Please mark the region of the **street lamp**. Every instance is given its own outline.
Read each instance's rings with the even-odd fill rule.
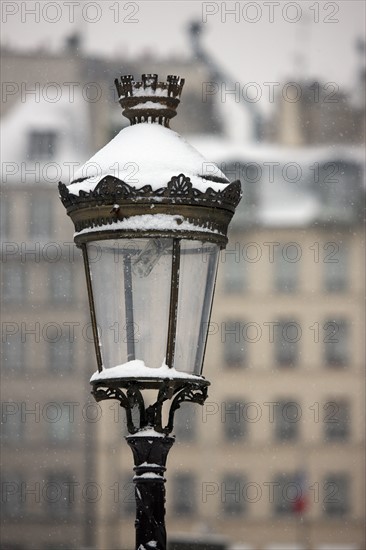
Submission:
[[[126,439],[133,452],[135,466],[136,526],[136,549],[166,549],[164,474],[167,456],[174,439],[171,434],[174,414],[184,400],[204,404],[209,382],[201,375],[220,249],[226,247],[228,226],[241,195],[240,181],[230,182],[216,166],[208,162],[180,136],[169,128],[169,120],[175,116],[184,81],[176,76],[167,76],[167,82],[158,82],[157,75],[146,74],[139,83],[128,74],[115,82],[121,106],[131,125],[124,129],[81,168],[70,185],[59,184],[60,197],[75,226],[74,241],[83,254],[98,370],[91,378],[92,392],[96,400],[117,399],[126,411],[129,434]],[[144,404],[148,390],[157,390],[156,402],[148,406]],[[166,412],[163,406],[167,401],[170,406]]]

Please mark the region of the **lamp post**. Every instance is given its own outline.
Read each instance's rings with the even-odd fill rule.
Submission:
[[[230,183],[217,167],[208,162],[180,136],[169,128],[169,120],[175,116],[184,81],[176,76],[168,76],[166,82],[159,82],[156,75],[143,75],[139,83],[129,74],[115,81],[121,106],[131,125],[123,130],[80,169],[69,186],[59,183],[60,197],[75,226],[74,241],[83,254],[98,370],[91,378],[92,392],[96,400],[116,399],[126,411],[129,434],[126,438],[134,456],[136,511],[136,550],[166,549],[164,474],[167,456],[175,439],[172,435],[174,414],[184,400],[204,404],[209,383],[201,374],[220,249],[226,247],[228,226],[241,195],[240,181]],[[146,394],[156,391],[155,403],[145,406]]]

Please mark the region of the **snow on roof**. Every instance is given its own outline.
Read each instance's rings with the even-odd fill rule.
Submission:
[[[37,98],[30,94],[26,101],[17,103],[2,119],[0,123],[1,136],[2,178],[3,183],[19,184],[48,184],[56,186],[60,180],[68,181],[75,168],[81,165],[81,161],[87,154],[90,149],[88,137],[89,131],[89,119],[87,105],[82,96],[81,91],[75,90],[72,103],[69,97],[69,92],[67,88],[61,88],[61,93],[58,101],[49,101],[44,97]],[[50,132],[55,133],[55,153],[48,158],[30,159],[29,156],[31,136],[33,132]]]
[[[70,184],[68,188],[71,193],[78,195],[80,190],[87,191],[93,190],[102,178],[108,175],[114,176],[134,187],[139,188],[149,184],[155,190],[165,186],[173,176],[183,173],[191,179],[193,186],[201,191],[205,191],[209,187],[215,190],[224,189],[229,182],[224,175],[213,163],[208,161],[180,135],[170,129],[154,123],[141,123],[122,129],[118,135],[99,151],[75,173],[74,180],[87,178],[80,182]],[[219,183],[209,180],[210,176],[223,178],[227,183]]]
[[[317,219],[321,212],[321,204],[316,194],[300,184],[296,185],[281,179],[274,182],[265,183],[261,186],[260,193],[260,206],[257,214],[259,222],[264,225],[276,227],[291,226],[303,226],[312,222]]]
[[[231,170],[230,163],[249,164],[259,165],[259,171],[263,176],[256,181],[244,181],[245,171],[233,170],[240,179],[242,184],[244,199],[238,209],[244,208],[246,194],[249,186],[255,186],[257,201],[255,220],[263,225],[272,227],[299,226],[309,225],[318,219],[324,208],[321,195],[309,183],[312,177],[314,183],[315,172],[320,165],[335,162],[354,163],[365,166],[365,155],[364,148],[360,146],[340,145],[330,145],[315,147],[281,147],[277,145],[261,144],[249,144],[231,141],[216,137],[198,136],[191,138],[192,143],[202,152],[218,164],[221,169]],[[286,165],[298,165],[300,176],[299,181],[292,181],[283,176],[282,168]],[[269,178],[269,169],[270,165],[280,165],[280,176],[276,175],[274,179]]]
[[[190,142],[195,147],[204,155],[211,158],[216,163],[236,161],[239,162],[273,162],[277,161],[281,163],[295,162],[299,163],[326,162],[337,159],[348,162],[365,163],[365,151],[363,146],[353,145],[345,145],[333,144],[317,146],[295,147],[285,147],[277,144],[259,143],[252,143],[248,144],[240,141],[231,141],[227,139],[210,135],[200,135],[195,134],[187,138]]]

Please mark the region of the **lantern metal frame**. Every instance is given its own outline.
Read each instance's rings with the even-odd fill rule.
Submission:
[[[154,190],[149,184],[138,189],[111,175],[101,178],[93,190],[74,193],[73,189],[60,182],[59,187],[60,198],[75,226],[74,243],[82,250],[84,263],[95,349],[99,373],[103,370],[92,284],[87,249],[87,243],[113,239],[160,238],[172,238],[172,264],[166,362],[171,369],[174,364],[174,356],[179,286],[180,246],[183,239],[215,244],[222,249],[227,245],[227,229],[241,196],[240,180],[230,183],[227,179],[211,176],[200,176],[208,182],[226,184],[218,191],[209,186],[205,191],[195,188],[187,175],[180,173],[171,178],[163,187]],[[164,471],[168,453],[175,440],[169,435],[173,429],[175,413],[183,402],[189,402],[203,404],[207,398],[209,382],[203,376],[180,373],[179,377],[173,374],[163,378],[157,376],[105,378],[91,377],[92,393],[96,401],[115,399],[126,411],[127,427],[130,434],[126,439],[133,452],[135,466],[136,530],[136,550],[166,550]],[[157,81],[157,75],[142,75],[142,82],[135,82],[131,75],[122,76],[120,81],[115,82],[124,114],[133,125],[142,122],[157,123],[168,128],[170,119],[174,117],[184,82],[179,76],[169,75],[166,83]],[[157,229],[153,226],[138,230],[131,228],[130,220],[137,217],[153,218],[157,214],[162,214],[169,220],[166,229]],[[146,407],[143,392],[146,390],[157,390],[157,397],[153,404]],[[163,405],[169,402],[170,406],[165,425],[163,421]],[[86,177],[70,183],[81,183]]]
[[[107,176],[101,180],[94,190],[88,192],[80,191],[79,195],[72,194],[66,185],[59,183],[60,198],[75,226],[76,232],[74,239],[76,244],[82,251],[83,255],[94,341],[99,373],[103,370],[93,293],[86,246],[88,242],[95,242],[102,240],[128,238],[173,238],[172,268],[166,362],[169,368],[173,366],[179,282],[180,241],[184,239],[216,244],[224,248],[227,242],[227,229],[232,216],[241,197],[241,188],[239,180],[227,185],[223,191],[215,191],[210,187],[204,192],[194,188],[189,177],[182,174],[172,178],[165,187],[155,190],[148,186],[138,189],[112,176]],[[136,216],[151,216],[152,206],[154,214],[165,214],[171,218],[171,229],[130,230],[127,222],[125,229],[118,224]],[[162,378],[149,378],[142,381],[131,377],[91,382],[93,388],[108,384],[113,390],[117,387],[126,388],[133,382],[139,382],[141,389],[159,389]],[[185,379],[179,378],[174,384],[191,383],[207,385],[207,381],[201,375]],[[184,229],[183,220],[193,225],[194,229]]]

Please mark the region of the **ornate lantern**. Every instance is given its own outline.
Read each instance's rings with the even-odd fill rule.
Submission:
[[[147,74],[137,83],[130,74],[115,81],[123,113],[132,124],[123,130],[83,166],[69,185],[59,184],[61,199],[75,226],[74,240],[83,253],[98,370],[91,378],[92,392],[96,400],[117,399],[126,410],[129,434],[126,438],[134,453],[137,510],[136,531],[136,549],[165,548],[166,540],[164,521],[164,473],[167,454],[174,440],[169,434],[173,428],[173,416],[182,401],[205,402],[209,382],[201,375],[220,249],[226,247],[228,226],[241,195],[240,181],[230,183],[217,167],[207,161],[179,135],[169,128],[169,120],[175,116],[184,81],[176,76],[167,76],[167,82],[158,82],[157,75]],[[143,390],[157,390],[157,399],[153,405],[145,407]],[[169,399],[171,404],[166,425],[162,422],[162,405]]]

